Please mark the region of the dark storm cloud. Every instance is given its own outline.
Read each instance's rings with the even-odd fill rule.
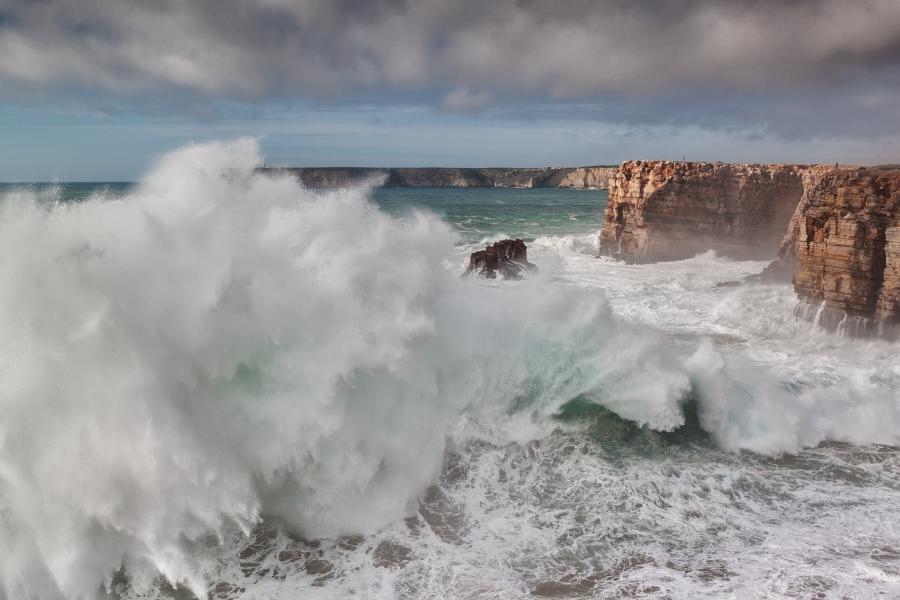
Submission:
[[[7,95],[60,90],[95,90],[125,98],[171,97],[250,102],[300,98],[348,103],[361,94],[388,102],[425,97],[444,111],[478,111],[489,107],[544,102],[617,102],[609,117],[629,122],[668,107],[670,116],[736,124],[750,120],[785,135],[802,135],[809,120],[848,116],[845,111],[867,106],[867,119],[884,114],[896,134],[897,83],[900,70],[900,3],[896,0],[762,0],[749,2],[680,0],[636,1],[483,0],[363,1],[339,0],[19,0],[0,0],[0,87]],[[854,134],[853,117],[817,126]]]

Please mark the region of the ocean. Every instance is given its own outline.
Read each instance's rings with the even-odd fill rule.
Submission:
[[[514,599],[519,598],[900,598],[900,364],[895,343],[838,337],[794,316],[797,300],[789,284],[738,283],[767,266],[706,253],[681,261],[634,266],[601,255],[598,238],[607,192],[546,189],[302,189],[292,178],[255,175],[261,157],[252,142],[192,146],[166,156],[138,183],[0,186],[0,579],[2,598],[227,598],[231,599],[360,598]],[[506,236],[523,238],[538,271],[519,282],[462,278],[469,253]]]

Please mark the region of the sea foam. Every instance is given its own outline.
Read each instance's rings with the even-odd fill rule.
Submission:
[[[61,205],[23,192],[5,197],[0,208],[0,372],[0,555],[0,579],[5,598],[92,597],[123,566],[136,590],[149,588],[158,574],[205,597],[204,559],[189,550],[191,540],[213,539],[234,526],[247,530],[264,515],[311,537],[371,531],[413,511],[416,499],[440,471],[447,446],[471,438],[525,440],[550,430],[552,413],[572,397],[587,395],[652,428],[674,429],[683,421],[679,402],[690,384],[688,374],[661,349],[655,334],[616,321],[601,293],[548,286],[538,279],[512,287],[465,280],[444,268],[452,254],[457,235],[437,217],[419,212],[392,219],[369,204],[364,189],[312,193],[291,178],[255,174],[261,156],[253,140],[190,146],[164,157],[133,192],[119,199],[99,198]]]
[[[638,267],[595,258],[588,237],[536,239],[530,250],[542,271],[518,283],[459,278],[459,238],[440,218],[420,210],[392,218],[370,204],[366,188],[320,192],[305,191],[292,177],[259,175],[260,153],[252,140],[191,146],[164,157],[132,192],[120,198],[95,197],[78,203],[57,203],[46,195],[15,191],[0,202],[0,423],[0,588],[5,598],[91,598],[123,567],[135,593],[153,588],[159,575],[205,598],[216,557],[196,548],[224,543],[235,529],[248,531],[263,518],[310,538],[377,531],[416,511],[416,502],[441,473],[447,453],[476,440],[500,448],[545,438],[563,425],[553,417],[570,400],[597,403],[644,427],[671,432],[685,424],[684,401],[694,400],[702,427],[725,449],[780,454],[830,441],[897,443],[900,430],[900,374],[890,345],[859,346],[795,328],[784,291],[764,286],[714,287],[727,270],[738,276],[754,268],[705,255],[691,261]],[[796,368],[779,364],[783,355],[797,362]]]

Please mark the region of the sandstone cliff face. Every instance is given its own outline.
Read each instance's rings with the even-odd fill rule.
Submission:
[[[817,167],[809,169],[804,175],[804,194],[792,218],[782,250],[783,258],[798,260],[799,266],[794,278],[795,291],[807,307],[803,312],[824,326],[855,335],[879,333],[888,337],[896,337],[900,314],[900,168],[838,169]]]
[[[605,253],[634,262],[647,262],[684,259],[710,249],[738,259],[761,259],[774,256],[793,212],[802,195],[802,166],[654,161],[629,161],[622,164],[610,181],[609,200],[601,233],[601,248]]]
[[[562,188],[585,189],[591,188],[606,189],[610,175],[615,172],[615,167],[594,167],[502,168],[379,168],[357,167],[315,167],[311,168],[276,168],[262,169],[262,172],[291,173],[298,177],[306,187],[313,188],[347,187],[364,184],[391,187],[459,187]]]

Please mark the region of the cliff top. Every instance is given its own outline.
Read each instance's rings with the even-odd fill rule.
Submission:
[[[678,169],[710,169],[728,167],[751,168],[794,168],[802,170],[809,169],[838,170],[843,171],[865,171],[881,173],[887,173],[900,172],[900,164],[867,165],[812,163],[758,163],[711,161],[688,161],[649,159],[633,159],[623,161],[619,167],[635,167],[642,166],[650,168],[659,167],[670,167]]]
[[[553,166],[529,167],[493,167],[489,166],[477,167],[458,167],[454,166],[436,167],[396,167],[362,166],[277,166],[269,165],[259,169],[273,171],[279,170],[292,171],[300,170],[333,171],[461,171],[541,171],[563,169],[618,169],[618,164],[611,165]]]

